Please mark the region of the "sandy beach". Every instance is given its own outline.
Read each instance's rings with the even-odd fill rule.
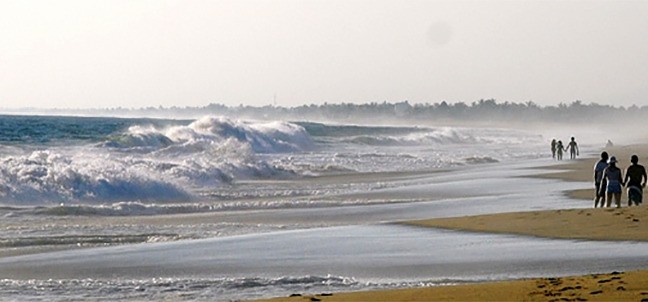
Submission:
[[[297,296],[273,299],[267,301],[641,301],[648,300],[648,270],[633,271],[550,278],[538,278],[500,282],[381,291],[372,291],[349,293]],[[622,198],[622,208],[572,209],[507,213],[410,221],[403,224],[462,231],[520,235],[550,238],[612,241],[648,241],[648,208],[644,206],[628,207],[625,193]],[[562,164],[544,167],[555,171],[536,176],[544,178],[586,182],[592,181],[592,169],[598,157],[567,160]],[[607,149],[608,154],[616,156],[619,160],[619,166],[624,170],[629,164],[630,155],[637,154],[641,162],[648,157],[648,145],[634,145]],[[564,192],[571,198],[581,199],[585,202],[592,202],[593,189],[583,189]]]
[[[581,276],[530,279],[505,282],[484,283],[469,285],[447,286],[396,290],[330,294],[324,293],[317,295],[296,295],[291,297],[271,299],[262,301],[287,302],[310,301],[359,301],[401,301],[405,302],[424,301],[643,301],[648,298],[648,271],[634,271],[632,272],[612,272],[608,274],[596,274]]]
[[[333,198],[369,200],[378,204],[368,205],[289,209],[233,211],[144,216],[34,215],[23,221],[43,228],[56,229],[65,226],[71,231],[84,230],[94,236],[73,236],[78,244],[38,247],[6,247],[0,255],[0,273],[20,280],[45,279],[59,280],[70,296],[103,290],[105,279],[119,275],[133,300],[137,300],[136,288],[145,288],[147,296],[167,295],[167,288],[183,293],[185,281],[212,292],[222,301],[272,297],[282,300],[299,301],[338,299],[345,301],[510,300],[640,300],[648,291],[646,272],[634,270],[644,267],[646,243],[632,245],[616,254],[620,240],[648,240],[641,227],[646,222],[644,207],[613,209],[591,209],[590,197],[580,200],[567,198],[568,191],[581,188],[588,181],[595,158],[589,158],[548,166],[550,159],[504,165],[497,164],[460,168],[441,173],[386,174],[378,177],[386,188],[363,194],[344,194]],[[0,223],[3,228],[19,230],[25,227],[11,218]],[[88,287],[64,283],[75,279],[100,280]],[[328,183],[353,182],[355,177],[325,178]],[[379,204],[393,196],[405,198],[406,202]],[[99,249],[92,243],[97,237],[108,246]],[[159,278],[173,280],[163,287],[157,285]],[[247,284],[277,284],[248,288]],[[394,279],[371,287],[371,282]],[[389,187],[390,181],[408,185]],[[488,280],[510,280],[492,284]],[[527,177],[541,170],[543,175]],[[565,238],[569,241],[552,240],[548,238]],[[435,257],[430,257],[430,250],[436,250]],[[547,209],[530,213],[530,209]],[[14,287],[24,286],[19,280]],[[288,298],[291,293],[302,295]],[[244,297],[239,293],[248,290]]]
[[[97,1],[63,0],[59,1],[0,1],[0,40],[0,226],[0,301],[60,302],[79,301],[172,301],[176,302],[293,301],[553,301],[628,300],[648,302],[648,199],[642,204],[633,166],[630,193],[638,206],[629,207],[627,192],[616,183],[635,153],[648,165],[648,54],[648,0],[545,1],[411,1],[241,0]],[[606,189],[616,198],[623,189],[622,205],[596,209],[593,169],[604,147],[622,170],[606,169]]]

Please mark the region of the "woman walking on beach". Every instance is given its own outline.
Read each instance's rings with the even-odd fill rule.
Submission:
[[[607,198],[606,207],[610,207],[612,198],[614,197],[616,206],[618,208],[622,207],[620,203],[623,183],[623,178],[621,169],[616,166],[617,161],[615,156],[611,156],[608,162],[608,165],[603,172],[603,179],[607,184]]]
[[[556,148],[556,152],[557,160],[562,160],[563,158],[563,151],[567,151],[564,148],[563,144],[561,140],[560,139],[557,143]]]
[[[604,170],[608,167],[608,153],[604,151],[601,154],[601,159],[595,164],[594,169],[595,194],[594,204],[594,208],[597,208],[600,200],[601,207],[605,207],[605,195],[606,187],[604,182],[603,184],[603,174]]]
[[[556,152],[557,148],[556,150],[557,143],[556,139],[552,139],[551,143],[551,147],[552,157],[554,160],[556,157]]]
[[[645,186],[648,179],[644,166],[638,164],[638,155],[632,155],[631,160],[632,165],[628,167],[626,171],[626,175],[624,181],[627,185],[628,197],[628,206],[631,206],[633,201],[637,206],[642,203],[642,190]]]

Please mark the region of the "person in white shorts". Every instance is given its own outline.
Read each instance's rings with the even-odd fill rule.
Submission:
[[[606,189],[607,195],[607,199],[606,206],[610,208],[612,199],[614,196],[615,203],[617,208],[620,208],[620,204],[622,191],[622,186],[624,185],[622,172],[620,168],[616,166],[617,160],[615,156],[611,156],[608,162],[608,167],[604,169],[603,175],[603,179],[607,184]]]

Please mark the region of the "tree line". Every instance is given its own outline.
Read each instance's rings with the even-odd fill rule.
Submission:
[[[247,105],[231,106],[215,103],[197,107],[185,106],[132,108],[88,109],[63,110],[51,109],[46,111],[33,109],[21,109],[22,112],[37,111],[41,113],[125,116],[138,116],[180,118],[193,118],[205,115],[221,115],[235,118],[301,120],[319,120],[349,122],[416,122],[443,123],[464,122],[493,124],[517,122],[526,123],[566,122],[575,123],[590,123],[597,120],[613,120],[621,118],[626,121],[631,120],[645,121],[648,116],[648,106],[639,107],[635,105],[627,107],[586,103],[577,100],[570,103],[563,103],[553,106],[541,106],[530,101],[522,103],[508,102],[498,102],[493,99],[482,99],[469,104],[462,102],[452,103],[444,102],[411,104],[407,101],[393,103],[389,102],[373,102],[361,104],[347,103],[329,104],[331,103],[303,105],[292,107],[286,107],[270,105],[262,106],[251,106]],[[2,110],[7,113],[12,110]]]

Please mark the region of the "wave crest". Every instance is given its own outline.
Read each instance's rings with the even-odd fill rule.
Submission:
[[[122,200],[187,200],[190,196],[186,191],[172,184],[146,176],[135,169],[130,169],[125,165],[108,164],[100,159],[68,156],[47,151],[36,151],[27,156],[9,157],[3,160],[0,170],[0,198],[4,201],[26,203],[41,203],[45,201],[51,203],[56,203],[74,200],[99,201]]]
[[[408,146],[431,145],[464,144],[473,144],[479,142],[479,139],[475,138],[471,133],[452,128],[440,128],[438,129],[428,129],[424,131],[422,129],[403,135],[385,135],[381,134],[377,135],[364,135],[356,136],[344,139],[344,142],[355,144],[378,146]]]
[[[164,129],[159,129],[153,126],[132,126],[124,133],[110,137],[101,146],[110,148],[158,150],[175,145],[191,147],[185,151],[190,152],[208,149],[214,145],[219,145],[229,140],[234,140],[246,145],[255,153],[271,153],[299,151],[312,148],[313,144],[311,137],[303,127],[292,123],[280,122],[257,123],[231,120],[223,117],[208,116],[197,120],[187,125],[168,127]]]
[[[126,133],[110,137],[103,145],[106,147],[119,148],[146,148],[157,149],[167,147],[175,142],[160,132],[152,126],[138,126],[131,126]]]

